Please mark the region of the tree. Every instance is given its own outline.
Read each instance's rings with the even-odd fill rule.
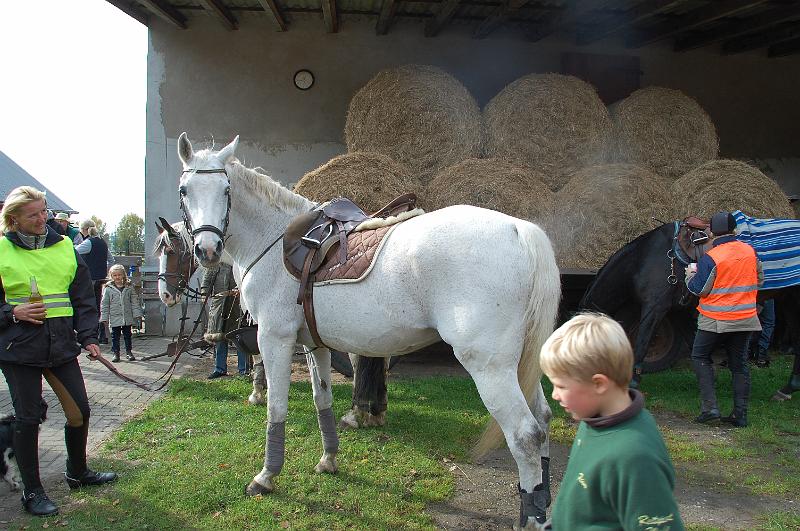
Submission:
[[[144,220],[135,213],[128,213],[123,216],[116,228],[113,239],[115,252],[119,254],[139,254],[144,252]]]
[[[109,235],[106,230],[106,223],[93,214],[90,218],[95,224],[98,231],[98,236],[102,238],[107,242],[110,240]]]

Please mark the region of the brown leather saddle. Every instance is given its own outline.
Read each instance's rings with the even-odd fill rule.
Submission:
[[[365,221],[375,218],[384,218],[415,209],[416,203],[416,194],[410,193],[398,197],[376,212],[369,215],[347,198],[336,198],[307,213],[299,215],[291,221],[284,234],[283,241],[283,258],[286,269],[300,281],[297,303],[303,305],[304,313],[311,336],[317,346],[324,346],[317,331],[313,305],[313,286],[317,272],[337,255],[339,265],[344,265],[348,257],[348,240],[355,228]]]
[[[677,258],[686,265],[693,262],[697,262],[711,247],[710,221],[694,216],[689,216],[680,222],[676,222],[676,232],[674,238],[673,249]]]

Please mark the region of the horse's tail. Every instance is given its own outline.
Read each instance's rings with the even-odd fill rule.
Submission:
[[[559,271],[550,240],[538,226],[528,223],[518,223],[516,227],[523,247],[529,260],[530,279],[528,284],[529,296],[524,318],[526,333],[517,374],[521,389],[529,406],[536,396],[537,387],[541,377],[539,358],[541,347],[552,332],[556,321],[561,292]],[[478,458],[500,445],[504,439],[503,433],[496,421],[492,418],[472,451],[473,458]]]

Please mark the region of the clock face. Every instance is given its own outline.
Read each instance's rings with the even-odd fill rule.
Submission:
[[[294,83],[297,88],[301,90],[306,90],[310,89],[314,82],[314,76],[309,70],[303,69],[296,72],[294,76]]]

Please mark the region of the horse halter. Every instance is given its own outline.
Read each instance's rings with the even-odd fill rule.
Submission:
[[[205,231],[211,232],[219,236],[221,240],[225,240],[227,230],[229,222],[231,207],[230,179],[225,168],[213,169],[194,169],[190,168],[182,171],[182,174],[193,172],[196,174],[212,174],[221,173],[225,175],[228,186],[225,191],[227,199],[226,212],[223,221],[223,225],[221,229],[213,225],[205,225],[192,229],[192,221],[184,202],[185,191],[182,186],[179,190],[180,195],[179,206],[183,216],[184,226],[194,242],[194,237],[199,233]]]

